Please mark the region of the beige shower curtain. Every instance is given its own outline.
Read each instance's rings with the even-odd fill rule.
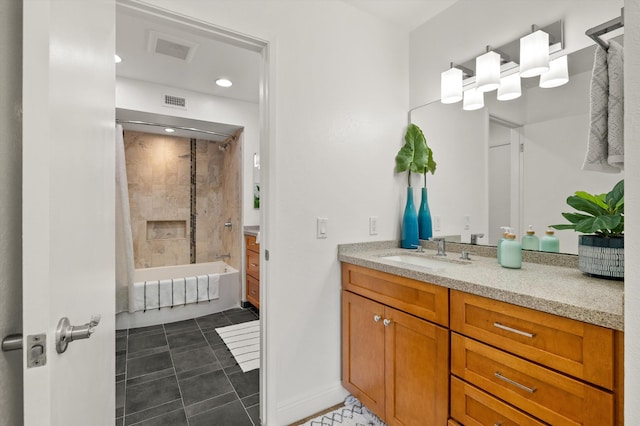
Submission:
[[[117,125],[116,130],[116,227],[116,314],[125,311],[129,311],[129,294],[133,287],[133,283],[134,261],[128,190],[123,134],[123,130],[121,125]]]

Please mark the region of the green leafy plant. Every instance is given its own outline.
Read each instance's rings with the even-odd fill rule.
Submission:
[[[411,172],[420,173],[425,174],[425,186],[426,184],[426,172],[434,174],[436,169],[436,164],[433,158],[433,153],[426,143],[426,139],[421,129],[416,124],[410,124],[407,129],[405,136],[405,143],[396,156],[395,161],[396,165],[395,170],[398,173],[408,171],[408,186],[411,187]]]
[[[582,213],[562,213],[562,216],[570,222],[570,224],[564,224],[552,225],[551,227],[559,230],[568,229],[572,229],[578,232],[599,235],[605,237],[618,237],[623,235],[624,229],[624,180],[620,180],[609,193],[605,194],[594,195],[583,191],[577,191],[575,195],[567,197],[567,204]]]

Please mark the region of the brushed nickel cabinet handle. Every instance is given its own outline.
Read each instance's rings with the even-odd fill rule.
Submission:
[[[383,323],[385,327],[390,325],[391,324],[391,320],[387,319],[384,319]]]
[[[535,335],[536,334],[523,331],[510,327],[504,325],[497,322],[494,322],[493,326],[497,328],[517,334],[527,337],[532,338],[535,336]]]
[[[379,322],[381,320],[381,316],[379,315],[374,315],[374,320],[375,322]]]
[[[499,372],[495,372],[494,375],[495,377],[500,379],[508,383],[517,387],[530,393],[533,393],[538,389],[534,388],[528,387],[508,378],[504,376]]]

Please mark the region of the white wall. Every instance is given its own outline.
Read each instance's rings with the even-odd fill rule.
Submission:
[[[635,396],[640,393],[640,370],[635,366],[640,347],[640,220],[637,219],[640,215],[640,73],[640,2],[636,0],[625,0],[625,7],[625,140],[625,163],[626,167],[625,194],[625,304],[625,357],[626,361],[625,378],[625,394],[627,395],[625,407],[625,424],[632,425],[640,424],[640,404],[635,403]]]
[[[22,2],[4,2],[0,3],[0,50],[3,54],[3,58],[0,62],[0,259],[0,340],[9,334],[22,332],[22,297],[21,288],[22,274],[21,233],[22,191],[21,168],[21,92],[22,80],[21,76],[22,60]],[[17,425],[22,423],[22,394],[23,390],[22,375],[22,351],[0,352],[0,424],[5,425]]]
[[[253,152],[259,152],[259,108],[258,104],[213,96],[201,93],[178,89],[143,81],[119,77],[117,81],[116,94],[116,107],[173,116],[234,125],[243,126],[244,130],[242,138],[243,158],[243,225],[259,225],[259,210],[253,209]],[[160,101],[163,93],[169,93],[176,96],[185,96],[188,100],[188,110],[163,106]]]
[[[399,237],[399,216],[404,180],[393,175],[394,157],[401,145],[407,122],[408,98],[408,34],[340,1],[197,1],[154,0],[150,2],[176,12],[269,41],[275,73],[271,82],[273,140],[268,159],[263,151],[263,166],[269,170],[271,190],[264,203],[268,215],[270,260],[265,266],[267,273],[266,331],[269,344],[266,355],[271,362],[268,400],[269,418],[262,421],[270,425],[286,424],[340,401],[345,394],[340,382],[340,272],[336,246],[340,243],[372,240],[395,239]],[[316,220],[317,216],[328,217],[328,239],[316,240]],[[368,216],[379,216],[379,235],[368,236]]]

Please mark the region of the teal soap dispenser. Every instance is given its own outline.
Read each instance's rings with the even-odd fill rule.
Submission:
[[[540,243],[538,238],[533,230],[532,225],[529,225],[529,228],[525,236],[522,237],[522,249],[527,250],[533,250],[537,251],[540,250]]]
[[[502,237],[498,240],[497,245],[497,259],[499,264],[501,264],[501,247],[502,243],[506,240],[506,236],[510,233],[511,228],[504,226],[499,228],[503,230],[503,232]]]
[[[516,235],[509,233],[506,237],[505,241],[502,242],[501,257],[501,263],[502,267],[508,268],[517,269],[521,268],[522,258],[522,246],[520,242],[516,240]]]
[[[554,234],[554,230],[548,229],[545,234],[540,241],[540,250],[544,252],[552,252],[559,253],[559,240]]]

